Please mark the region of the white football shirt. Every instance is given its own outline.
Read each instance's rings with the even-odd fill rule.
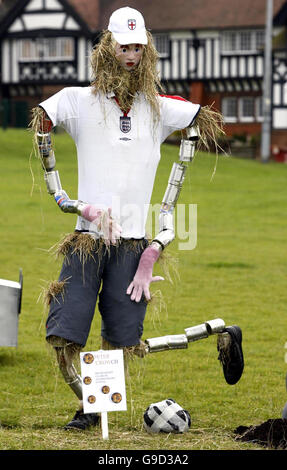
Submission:
[[[160,117],[158,122],[154,123],[152,111],[143,94],[139,93],[135,99],[130,111],[125,116],[117,104],[113,92],[106,96],[100,93],[95,95],[91,87],[66,87],[40,104],[50,118],[54,126],[61,126],[71,135],[77,148],[78,170],[78,199],[105,209],[112,207],[112,214],[121,226],[123,238],[141,238],[145,236],[145,226],[157,168],[160,158],[160,144],[173,132],[184,128],[192,123],[200,109],[200,105],[192,103],[178,97],[158,96],[160,104]],[[78,216],[76,229],[95,231],[95,225]]]

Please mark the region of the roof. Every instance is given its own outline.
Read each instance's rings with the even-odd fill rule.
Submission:
[[[226,0],[158,0],[154,3],[149,0],[132,0],[128,2],[123,0],[102,1],[100,24],[100,29],[106,28],[110,14],[116,9],[126,5],[128,3],[130,7],[136,8],[143,14],[147,28],[153,30],[213,29],[239,27],[261,27],[265,25],[265,18],[266,0]],[[282,6],[287,4],[286,0],[273,0],[273,9],[274,17],[278,13]]]
[[[11,1],[4,0],[0,0],[0,22],[4,18],[15,5],[18,1],[19,0],[9,0]]]
[[[158,0],[153,2],[149,0],[59,0],[71,7],[91,32],[100,31],[107,28],[110,15],[116,9],[124,6],[128,6],[138,9],[144,16],[147,28],[153,31],[207,29],[262,27],[265,25],[265,18],[266,0],[226,0]],[[21,0],[0,0],[0,23],[13,8],[19,10],[20,6],[28,2]],[[283,11],[282,20],[286,21],[287,0],[273,0],[273,12],[275,17]]]
[[[66,0],[75,10],[88,26],[91,31],[99,30],[99,16],[100,12],[99,5],[99,0]]]

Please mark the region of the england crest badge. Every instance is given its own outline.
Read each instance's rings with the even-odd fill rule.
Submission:
[[[136,27],[136,20],[134,19],[128,19],[128,27],[130,30],[134,30]]]
[[[127,116],[121,116],[120,119],[120,129],[123,133],[127,133],[130,132],[131,128],[131,118]]]

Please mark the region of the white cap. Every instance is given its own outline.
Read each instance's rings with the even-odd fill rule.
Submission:
[[[128,7],[123,7],[113,12],[110,18],[108,28],[109,31],[112,32],[114,38],[118,43],[122,45],[131,44],[147,44],[148,42],[145,25],[144,18],[140,12],[132,8]]]

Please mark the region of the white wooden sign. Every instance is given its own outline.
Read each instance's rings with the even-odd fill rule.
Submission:
[[[80,352],[83,397],[83,403],[84,413],[91,413],[117,411],[122,411],[127,409],[126,400],[126,395],[124,369],[123,350],[98,350],[100,351],[84,352]]]

